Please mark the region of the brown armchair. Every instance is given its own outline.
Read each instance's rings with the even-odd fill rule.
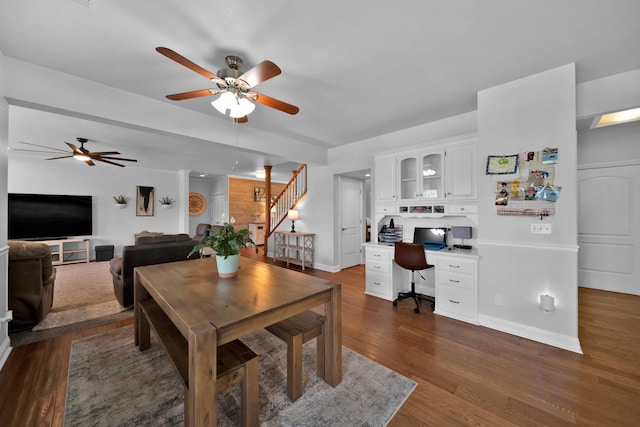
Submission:
[[[9,241],[8,291],[9,303],[9,309],[13,311],[13,320],[9,323],[10,330],[26,329],[42,321],[49,312],[53,304],[54,286],[56,271],[52,264],[52,256],[49,246],[43,243],[20,241]]]

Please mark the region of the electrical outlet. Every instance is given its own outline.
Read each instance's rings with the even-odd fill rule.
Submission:
[[[531,234],[552,234],[552,230],[551,225],[550,223],[534,223],[530,224],[530,230]]]

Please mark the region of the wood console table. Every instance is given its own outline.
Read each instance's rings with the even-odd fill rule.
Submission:
[[[218,279],[215,258],[207,258],[139,267],[134,270],[134,285],[135,343],[142,351],[150,346],[150,324],[141,320],[143,306],[158,306],[164,316],[150,316],[149,321],[163,343],[174,366],[185,382],[185,426],[216,426],[215,386],[217,361],[216,347],[322,304],[325,310],[325,382],[334,388],[342,381],[341,285],[242,256],[237,278]],[[174,327],[153,324],[168,319]]]

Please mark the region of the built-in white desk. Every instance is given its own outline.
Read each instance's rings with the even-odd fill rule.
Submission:
[[[443,249],[439,251],[425,251],[427,262],[435,267],[421,273],[427,277],[427,281],[422,281],[416,273],[416,291],[436,297],[435,313],[478,325],[478,291],[477,287],[478,265],[479,259],[476,248],[470,250],[454,249]],[[396,297],[398,292],[410,290],[410,271],[401,268],[393,261],[394,255],[394,245],[388,244],[364,243],[366,259],[366,294],[393,301]]]

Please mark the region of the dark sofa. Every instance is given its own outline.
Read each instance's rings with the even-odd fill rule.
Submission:
[[[115,296],[123,307],[129,307],[133,305],[134,267],[187,260],[187,255],[198,242],[194,240],[187,234],[176,234],[172,235],[155,235],[138,237],[134,245],[124,246],[121,257],[115,258],[110,261],[110,271],[112,275]],[[195,253],[191,258],[199,258],[199,254]]]
[[[42,321],[49,312],[53,304],[54,286],[56,271],[52,264],[52,256],[49,246],[43,243],[20,241],[9,241],[8,290],[8,308],[13,311],[13,319],[9,325],[11,331],[23,329],[33,326]]]

